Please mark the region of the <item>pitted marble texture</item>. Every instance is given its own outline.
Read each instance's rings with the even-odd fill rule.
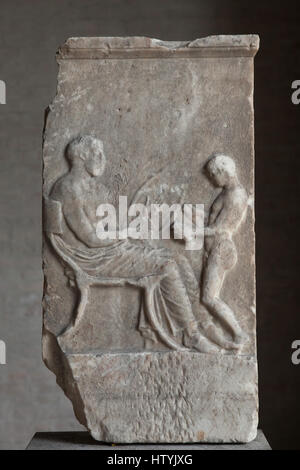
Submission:
[[[255,439],[257,431],[257,367],[254,358],[245,357],[209,355],[194,353],[173,352],[171,353],[150,353],[82,354],[66,355],[64,376],[68,376],[68,387],[71,391],[66,393],[72,400],[76,414],[87,428],[95,439],[101,441],[121,443],[134,442],[138,443],[155,442],[165,443],[212,442],[249,442]]]

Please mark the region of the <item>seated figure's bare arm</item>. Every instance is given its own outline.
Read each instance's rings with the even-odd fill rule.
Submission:
[[[66,222],[68,226],[76,237],[83,243],[89,247],[92,248],[104,247],[108,245],[111,245],[112,241],[110,240],[100,240],[97,236],[95,228],[87,216],[83,206],[77,203],[74,208],[74,202],[72,205],[64,204],[63,211],[64,217]]]
[[[67,225],[76,238],[88,247],[93,248],[103,247],[111,244],[111,241],[100,240],[97,236],[96,231],[85,210],[81,198],[76,193],[73,187],[69,184],[67,179],[63,178],[56,183],[51,193],[51,199],[61,202],[64,219]]]

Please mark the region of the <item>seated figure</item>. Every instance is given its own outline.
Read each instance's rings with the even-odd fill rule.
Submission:
[[[164,248],[154,248],[144,244],[137,244],[128,239],[102,240],[96,236],[96,210],[99,203],[111,203],[109,189],[98,180],[105,168],[105,158],[102,141],[91,136],[82,136],[71,141],[66,150],[66,156],[71,169],[55,183],[46,204],[46,229],[52,245],[63,262],[73,271],[74,279],[80,294],[80,300],[73,323],[62,335],[67,335],[80,321],[84,314],[89,297],[89,289],[91,285],[104,286],[123,286],[130,285],[142,289],[143,293],[138,328],[143,337],[155,343],[159,341],[171,349],[178,350],[195,349],[202,352],[213,352],[216,348],[199,332],[187,290],[181,278],[178,266],[168,250]]]

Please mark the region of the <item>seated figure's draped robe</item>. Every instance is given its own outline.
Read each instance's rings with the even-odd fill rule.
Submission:
[[[122,279],[138,287],[142,287],[143,291],[138,328],[145,339],[150,339],[155,342],[160,341],[167,346],[173,349],[187,349],[183,346],[182,339],[185,330],[191,331],[195,324],[195,318],[193,314],[190,300],[185,286],[181,278],[177,264],[172,257],[170,251],[164,248],[153,248],[146,245],[136,244],[129,240],[118,240],[111,245],[99,248],[77,248],[64,241],[63,228],[55,231],[52,236],[52,243],[64,262],[74,271],[75,276],[81,272],[101,281],[101,279]],[[61,209],[61,204],[57,201],[52,201],[52,210],[55,202],[56,209],[49,212],[49,218],[62,218]],[[58,225],[53,219],[51,225]]]

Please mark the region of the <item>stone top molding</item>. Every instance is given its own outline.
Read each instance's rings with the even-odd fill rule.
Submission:
[[[64,45],[60,47],[57,53],[57,57],[58,61],[65,59],[112,59],[165,58],[196,58],[237,57],[254,57],[259,49],[259,36],[252,34],[250,35],[226,35],[212,36],[196,39],[192,41],[163,41],[156,39],[145,37],[87,37],[69,38]]]

